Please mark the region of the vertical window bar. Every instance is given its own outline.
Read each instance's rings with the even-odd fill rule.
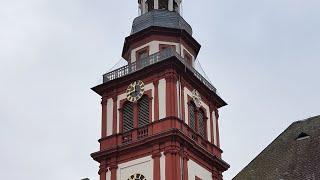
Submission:
[[[204,139],[205,137],[205,131],[206,133],[205,128],[205,119],[203,110],[200,110],[198,114],[199,129],[198,127],[199,132],[198,132]]]
[[[149,124],[150,117],[149,108],[149,101],[148,96],[144,96],[139,100],[139,104],[138,119],[138,126],[141,127],[142,127]]]
[[[196,130],[195,121],[195,109],[196,109],[194,104],[192,101],[189,105],[189,113],[190,123],[190,127],[194,130]]]
[[[123,132],[127,132],[133,129],[134,128],[133,119],[134,119],[133,112],[133,105],[130,101],[130,103],[126,103],[123,108]]]

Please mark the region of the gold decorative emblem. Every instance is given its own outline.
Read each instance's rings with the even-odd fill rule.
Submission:
[[[192,91],[192,98],[195,104],[198,108],[201,107],[201,97],[199,92],[195,89]]]
[[[144,92],[144,84],[141,80],[137,80],[137,81],[132,82],[128,87],[126,91],[127,96],[127,100],[131,102],[135,102],[137,101],[143,96]]]
[[[141,174],[133,174],[135,175],[131,175],[127,180],[146,180],[146,178]]]

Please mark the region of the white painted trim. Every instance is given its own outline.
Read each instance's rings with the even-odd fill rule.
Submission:
[[[208,180],[212,179],[212,173],[206,169],[201,166],[197,163],[191,159],[189,159],[188,164],[188,177],[190,178],[187,178],[191,180],[195,179],[196,176],[204,180]]]
[[[107,123],[106,121],[107,131],[106,129],[107,133],[106,135],[109,136],[113,134],[113,99],[111,98],[110,97],[107,101],[107,109],[106,107],[107,115],[106,119]]]
[[[158,0],[154,0],[154,9],[159,9],[159,4]]]
[[[166,117],[166,80],[163,78],[164,79],[160,79],[158,85],[158,95],[159,111],[159,119],[162,119]]]
[[[188,110],[188,94],[191,98],[192,96],[192,94],[190,90],[188,90],[185,86],[183,92],[184,100],[185,116],[185,122],[188,126],[189,125],[189,121]]]
[[[155,92],[154,85],[153,83],[148,83],[150,84],[145,85],[145,91],[151,90],[152,94],[151,93],[152,99],[152,115],[151,119],[153,123],[155,119],[155,114],[154,109],[155,105],[154,98],[155,97],[154,92],[155,94],[154,90]]]
[[[217,133],[217,126],[216,122],[217,124],[217,119],[215,113],[215,111],[212,112],[213,124],[213,141],[214,145],[218,146],[216,145],[218,144],[217,141],[217,135],[216,137]]]
[[[137,159],[124,163],[118,165],[117,178],[119,178],[121,180],[125,180],[132,175],[138,173],[143,174],[146,178],[147,179],[153,179],[153,160],[151,156],[146,156],[148,157],[145,157]]]
[[[195,65],[195,57],[185,46],[181,45],[183,47],[181,47],[182,49],[181,53],[183,54],[181,56],[184,58],[185,57],[184,50],[189,53],[190,56],[191,54],[192,60],[192,67],[196,66]]]
[[[117,100],[117,110],[116,108],[117,114],[117,133],[121,132],[120,131],[120,127],[121,129],[120,124],[120,114],[119,110],[120,106],[120,101],[127,98],[126,92],[125,94],[124,92],[123,94],[118,95]]]
[[[173,9],[174,4],[173,6],[173,0],[169,0],[168,6],[168,10],[171,11],[173,11],[174,7]]]
[[[161,180],[165,180],[165,156],[163,152],[161,152],[160,163],[160,178]]]
[[[202,101],[201,102],[202,107],[206,110],[206,115],[208,119],[207,120],[207,139],[210,143],[211,141],[211,134],[212,136],[211,132],[210,119],[210,111],[209,106]]]
[[[181,90],[181,86],[180,81],[177,81],[176,86],[176,90],[177,100],[177,104],[178,108],[177,106],[178,110],[178,118],[181,118],[181,92],[180,94]]]
[[[111,171],[107,171],[106,176],[106,180],[111,180]]]

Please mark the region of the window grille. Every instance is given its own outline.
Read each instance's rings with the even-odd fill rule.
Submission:
[[[133,121],[134,117],[133,112],[133,103],[130,102],[129,104],[129,102],[125,104],[123,108],[123,132],[127,132],[133,129],[134,127]]]
[[[206,132],[205,127],[205,119],[203,110],[200,110],[198,114],[198,121],[199,125],[198,132],[202,137],[205,137]]]
[[[190,127],[194,130],[196,130],[195,121],[195,110],[196,110],[195,106],[193,102],[192,101],[189,105],[189,113],[190,123]]]
[[[139,103],[138,119],[138,123],[139,127],[142,127],[149,124],[150,115],[149,110],[149,101],[148,96],[144,96],[139,100],[138,104]]]

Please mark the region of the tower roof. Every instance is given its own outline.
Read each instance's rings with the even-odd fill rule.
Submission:
[[[153,26],[160,27],[177,29],[184,30],[190,35],[192,35],[192,29],[190,25],[180,16],[180,14],[174,11],[160,10],[153,10],[151,11],[146,13],[136,18],[133,22],[132,28],[131,35]]]

